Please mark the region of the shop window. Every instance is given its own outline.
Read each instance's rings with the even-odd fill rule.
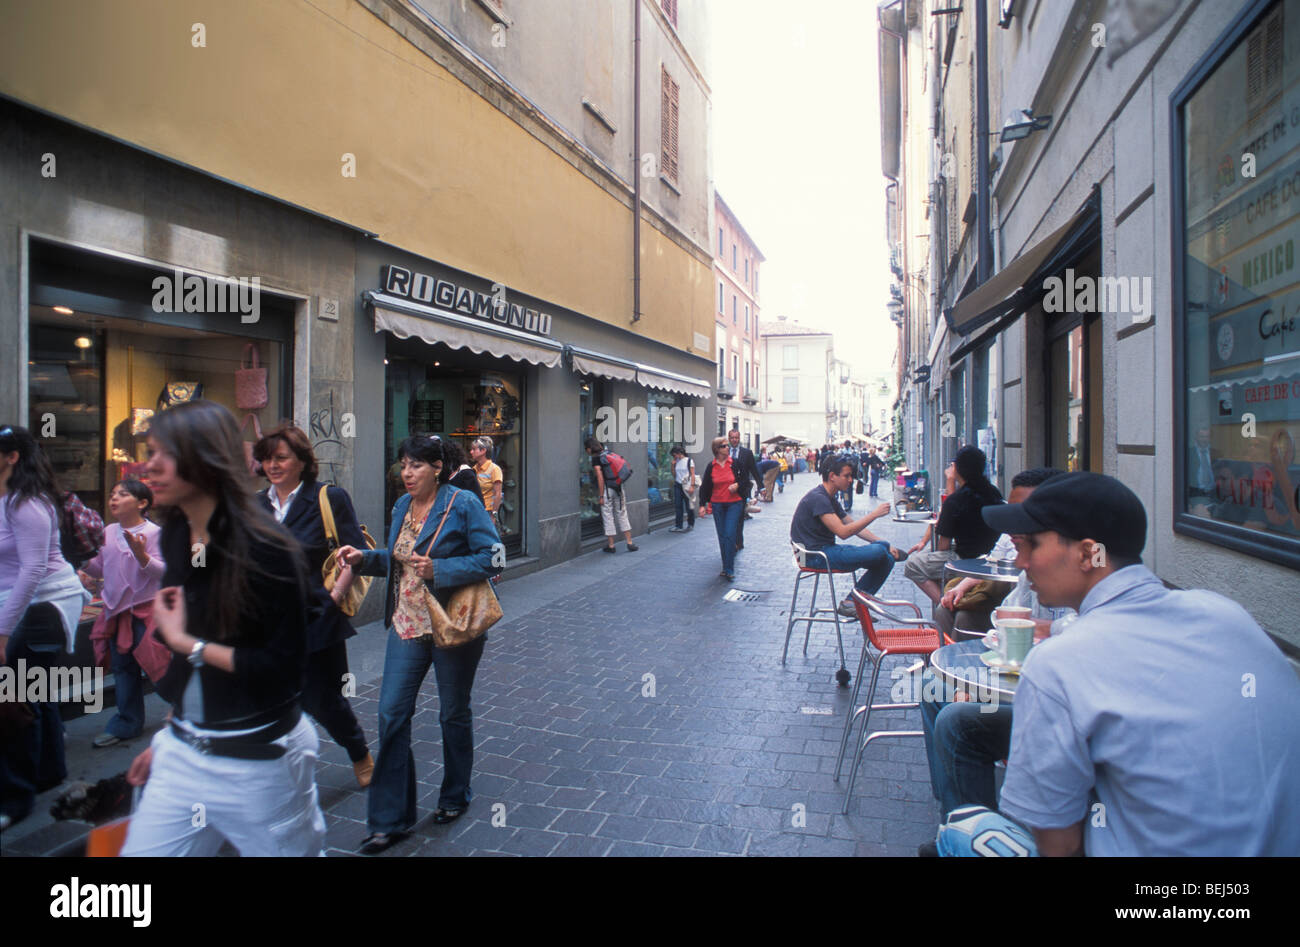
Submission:
[[[121,479],[144,477],[149,420],[169,402],[193,396],[222,404],[235,414],[250,449],[259,432],[292,413],[287,400],[285,362],[288,346],[270,339],[256,339],[83,311],[66,313],[38,304],[30,310],[29,369],[29,427],[38,437],[51,419],[55,434],[42,442],[57,472],[61,488],[75,491],[86,505],[107,516],[106,501],[110,485]],[[241,409],[236,394],[236,373],[253,362],[254,356],[266,375],[266,407]],[[322,479],[330,476],[322,460]]]
[[[1295,128],[1291,103],[1300,92],[1300,54],[1286,31],[1300,28],[1300,0],[1252,6],[1253,18],[1231,28],[1174,94],[1174,252],[1175,531],[1300,570],[1300,471],[1295,443],[1300,439],[1300,325],[1295,244],[1300,241],[1300,205],[1284,198],[1292,186],[1295,162],[1285,143]],[[1254,156],[1254,175],[1243,174],[1242,154]]]
[[[611,403],[611,385],[607,380],[584,374],[578,382],[579,404],[579,433],[576,446],[576,457],[579,494],[580,538],[586,539],[604,535],[600,514],[600,502],[590,456],[585,452],[585,442],[587,437],[595,436],[595,412],[600,405]]]
[[[520,555],[523,550],[523,376],[519,373],[492,368],[450,367],[437,354],[422,358],[405,357],[393,351],[391,341],[386,370],[387,400],[385,442],[386,512],[404,492],[397,450],[403,440],[413,434],[437,435],[459,444],[469,464],[469,449],[475,438],[486,435],[493,440],[492,460],[501,468],[503,476],[502,510],[498,519],[502,540],[509,555]],[[440,346],[433,350],[442,355]]]
[[[646,452],[647,490],[651,518],[673,512],[673,478],[671,450],[674,444],[684,444],[686,420],[686,412],[691,410],[684,396],[655,392],[647,395],[648,442]]]

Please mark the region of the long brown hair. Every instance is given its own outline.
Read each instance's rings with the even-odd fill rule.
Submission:
[[[171,408],[153,417],[149,434],[176,458],[177,475],[198,489],[216,498],[216,506],[208,525],[209,538],[207,567],[213,570],[209,615],[187,616],[202,627],[206,637],[222,642],[238,636],[244,618],[259,605],[251,597],[250,577],[253,573],[270,574],[256,564],[250,552],[255,543],[281,549],[290,558],[302,588],[303,560],[297,543],[256,501],[253,481],[245,462],[241,433],[235,418],[226,408],[212,401],[198,400]],[[183,516],[179,510],[172,510],[169,519]]]

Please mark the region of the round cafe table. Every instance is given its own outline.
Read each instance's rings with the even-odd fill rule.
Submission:
[[[993,702],[1012,703],[1020,679],[1019,675],[1004,673],[985,665],[979,656],[987,649],[982,640],[959,642],[943,646],[934,651],[930,659],[932,671],[945,684],[965,691],[981,702]]]
[[[956,576],[1003,582],[1014,584],[1019,580],[1020,570],[1011,565],[990,562],[982,558],[956,559],[947,561],[944,565],[945,570]]]

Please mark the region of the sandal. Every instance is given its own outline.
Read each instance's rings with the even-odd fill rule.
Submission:
[[[359,854],[366,855],[376,855],[381,853],[407,837],[409,833],[400,832],[396,833],[373,833],[364,840],[358,850]]]

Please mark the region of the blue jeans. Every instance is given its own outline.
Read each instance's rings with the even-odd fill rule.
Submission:
[[[880,472],[881,471],[873,469],[870,473],[869,495],[873,498],[878,497],[878,487]]]
[[[106,732],[121,739],[130,739],[140,735],[144,724],[144,690],[142,678],[143,671],[131,652],[118,653],[115,640],[110,640],[111,668],[114,676],[116,713],[106,726]],[[140,643],[146,628],[144,621],[133,616],[131,620],[133,633],[132,649]]]
[[[733,502],[712,504],[712,514],[718,539],[724,573],[734,574],[734,566],[738,533],[745,509],[745,501],[740,500]]]
[[[438,808],[464,810],[472,797],[469,784],[473,759],[472,719],[469,696],[486,640],[486,635],[458,648],[436,649],[430,636],[403,640],[390,628],[381,689],[379,713],[379,744],[369,797],[368,824],[373,833],[396,833],[410,830],[416,821],[416,785],[415,762],[411,747],[411,721],[421,686],[432,663],[437,681],[444,765]]]
[[[988,705],[973,701],[948,703],[922,699],[920,707],[933,792],[946,814],[964,805],[982,805],[996,811],[995,763],[1009,755],[1012,721],[1012,706],[1003,704],[990,712]]]
[[[819,552],[825,553],[832,569],[847,571],[863,569],[864,573],[858,580],[856,587],[865,593],[874,595],[884,583],[896,562],[890,554],[888,543],[880,541],[863,545],[840,543],[821,548]],[[819,563],[817,557],[811,557],[807,563],[815,568]]]
[[[684,489],[680,483],[674,482],[673,488],[675,515],[675,527],[682,528],[684,516],[693,528],[695,520],[695,515],[691,498],[687,496]]]

